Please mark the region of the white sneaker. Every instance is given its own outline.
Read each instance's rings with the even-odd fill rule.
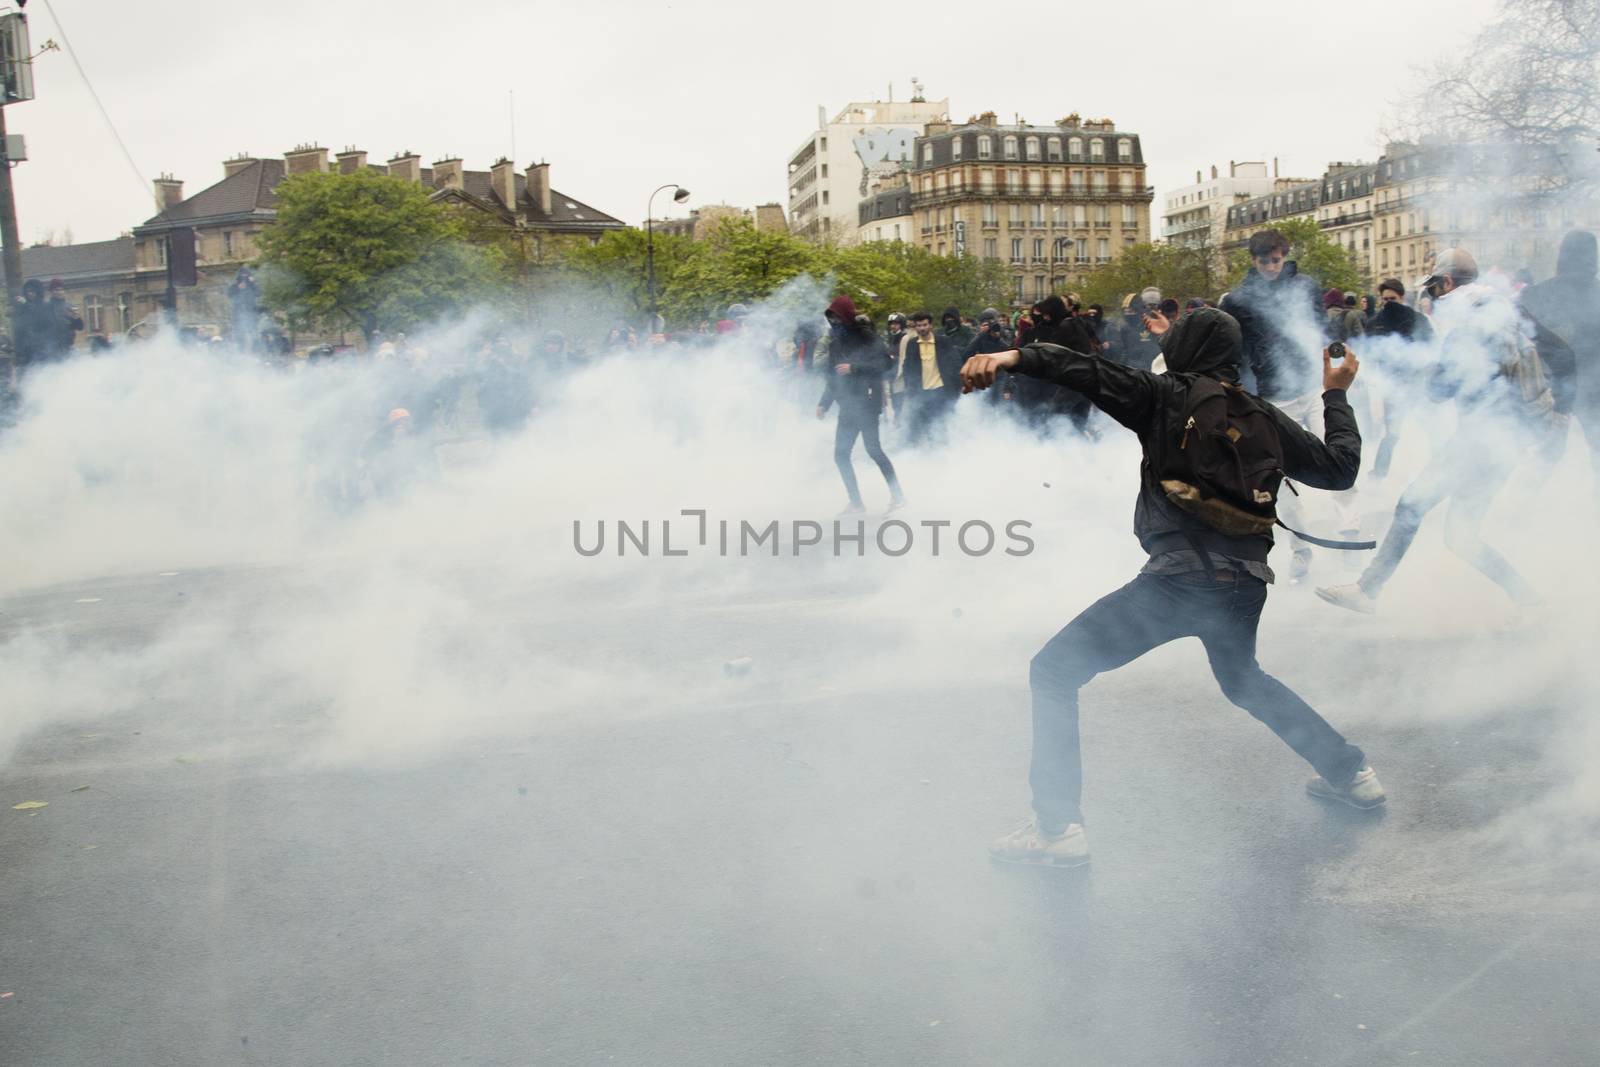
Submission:
[[[1335,786],[1319,776],[1312,778],[1307,784],[1306,789],[1309,794],[1320,799],[1337,801],[1365,811],[1382,806],[1386,800],[1386,794],[1373,769],[1364,764],[1346,786]]]
[[[1365,592],[1357,582],[1352,584],[1316,588],[1316,594],[1326,602],[1354,611],[1366,614],[1375,614],[1377,610],[1377,600]]]
[[[1085,831],[1081,824],[1072,823],[1057,835],[1042,832],[1035,817],[1018,829],[997,839],[990,846],[990,857],[997,862],[1060,868],[1070,868],[1085,865],[1089,860]]]

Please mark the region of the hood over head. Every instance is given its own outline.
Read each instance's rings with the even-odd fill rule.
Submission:
[[[953,324],[959,326],[961,318],[959,307],[952,305],[945,308],[940,317],[940,321],[942,325],[949,326]]]
[[[1343,291],[1335,288],[1330,288],[1324,292],[1322,299],[1322,303],[1325,310],[1337,308],[1343,308],[1345,305],[1345,297]]]
[[[1070,311],[1066,301],[1061,296],[1051,295],[1036,305],[1041,317],[1048,320],[1052,325],[1058,326],[1070,317]]]
[[[999,320],[1000,315],[997,309],[991,307],[985,309],[979,314],[979,322],[990,322]]]
[[[1593,279],[1600,270],[1600,257],[1597,253],[1596,235],[1587,231],[1573,230],[1566,234],[1562,240],[1558,254],[1556,268],[1557,275]]]
[[[1170,373],[1200,374],[1233,382],[1238,380],[1242,348],[1240,327],[1233,317],[1217,309],[1200,308],[1184,316],[1161,337],[1160,348]]]
[[[847,296],[842,295],[835,298],[830,304],[827,309],[841,325],[853,325],[858,313],[852,299]]]

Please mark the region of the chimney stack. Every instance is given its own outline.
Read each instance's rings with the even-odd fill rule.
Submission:
[[[1218,179],[1219,175],[1218,167],[1215,165],[1211,165],[1211,178],[1214,180]]]
[[[259,161],[245,152],[236,157],[224,161],[225,178],[230,177],[254,165]]]
[[[526,173],[528,194],[538,209],[546,216],[552,215],[552,195],[549,177],[549,164],[545,162],[529,165]]]
[[[337,171],[341,174],[350,174],[365,170],[367,166],[367,153],[348,145],[345,150],[336,155]]]
[[[183,201],[183,182],[175,178],[170,174],[164,173],[154,180],[155,197],[158,213],[163,212],[175,206]]]
[[[1274,156],[1273,163],[1273,177],[1276,179],[1279,175],[1279,165],[1278,158]]]
[[[420,156],[408,151],[397,155],[388,161],[388,174],[406,181],[421,182]]]
[[[516,197],[515,172],[515,163],[506,157],[501,157],[491,167],[491,191],[504,207],[515,213],[518,206]]]
[[[435,188],[440,189],[464,189],[464,180],[462,162],[457,156],[436,161],[432,167]]]
[[[329,170],[328,149],[314,144],[297,145],[292,151],[285,153],[286,169],[288,175],[310,173],[324,173]]]

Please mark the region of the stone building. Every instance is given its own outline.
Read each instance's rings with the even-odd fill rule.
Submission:
[[[540,162],[519,171],[509,160],[499,160],[487,171],[465,170],[461,159],[445,158],[425,168],[419,156],[405,151],[381,165],[368,163],[367,153],[351,147],[333,156],[319,145],[300,145],[280,158],[258,158],[245,154],[223,162],[223,179],[186,198],[182,181],[165,174],[154,182],[158,213],[116,241],[23,250],[24,276],[63,279],[69,300],[82,310],[86,326],[80,345],[93,333],[115,336],[159,316],[166,293],[169,242],[176,232],[194,232],[198,285],[177,289],[179,323],[212,328],[226,335],[230,317],[226,291],[238,269],[259,258],[261,230],[276,216],[275,190],[288,174],[371,171],[421,184],[437,202],[453,202],[482,212],[490,219],[537,245],[550,238],[598,241],[604,233],[625,228],[625,223],[552,188],[549,164]]]
[[[858,206],[858,240],[865,242],[893,242],[912,241],[913,227],[911,171],[907,168],[874,180],[867,196]]]
[[[1000,125],[991,111],[962,124],[934,123],[916,143],[912,200],[916,238],[923,247],[939,255],[979,256],[1011,266],[1014,304],[1021,305],[1068,289],[1130,246],[1151,240],[1150,207],[1155,192],[1146,182],[1146,167],[1138,134],[1117,129],[1112,120],[1084,121],[1075,114],[1051,126]]]
[[[789,221],[795,234],[820,242],[848,244],[858,239],[859,203],[868,196],[872,179],[894,172],[910,162],[914,143],[931,122],[948,120],[949,100],[928,101],[922,98],[919,86],[910,101],[851,102],[829,121],[825,110],[819,106],[817,127],[788,161]]]
[[[659,234],[688,237],[696,241],[703,241],[723,222],[729,220],[741,220],[750,222],[758,232],[788,232],[788,224],[781,204],[771,203],[748,209],[722,204],[705,205],[691,210],[687,218],[655,220],[653,224],[655,232]]]
[[[1166,194],[1162,233],[1163,240],[1176,246],[1220,248],[1225,240],[1228,207],[1302,183],[1304,179],[1288,179],[1277,176],[1277,161],[1273,160],[1270,173],[1267,162],[1229,162],[1226,176],[1213,164],[1208,179],[1202,171],[1195,171],[1195,183],[1174,189]]]

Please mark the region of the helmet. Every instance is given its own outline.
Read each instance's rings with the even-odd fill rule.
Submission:
[[[899,325],[903,326],[907,324],[907,319],[905,315],[896,311],[888,316],[887,321],[888,325]]]
[[[741,303],[734,303],[727,309],[727,314],[730,319],[744,317],[748,315],[748,310],[746,306]]]

